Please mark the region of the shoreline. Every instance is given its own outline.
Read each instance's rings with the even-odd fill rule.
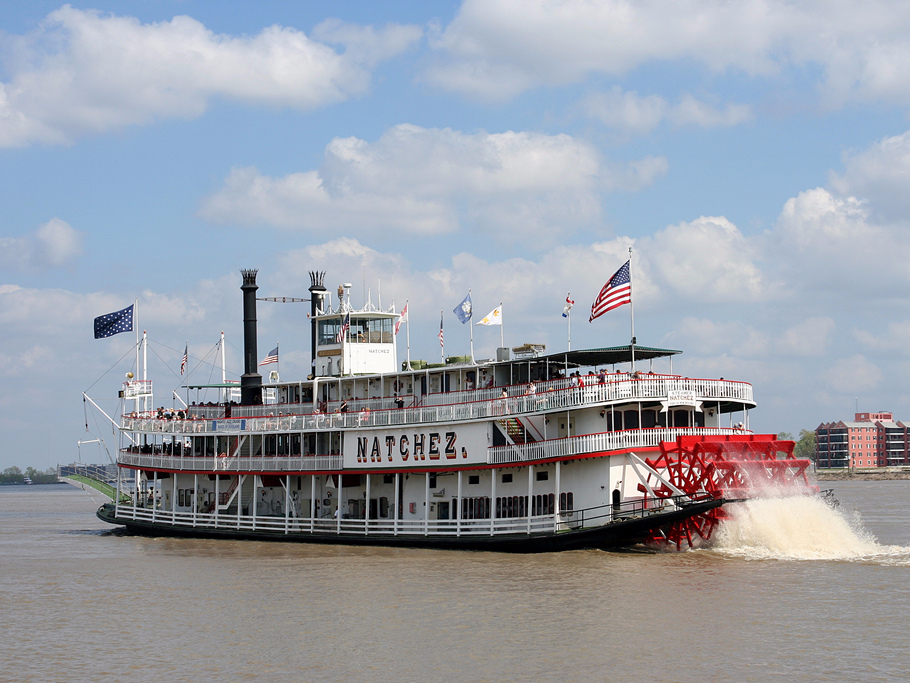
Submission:
[[[880,470],[816,470],[814,474],[817,481],[838,481],[861,480],[877,481],[892,480],[910,480],[910,471],[902,470],[891,470],[884,469]]]

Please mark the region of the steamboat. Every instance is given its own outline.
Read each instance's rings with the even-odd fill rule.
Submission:
[[[312,373],[304,380],[263,382],[257,362],[256,270],[243,273],[244,372],[238,385],[188,385],[185,404],[172,411],[154,410],[152,381],[129,378],[122,390],[116,495],[98,510],[98,518],[137,534],[525,552],[627,547],[641,543],[682,550],[706,542],[732,502],[772,487],[796,484],[808,488],[807,461],[793,458],[793,443],[749,431],[749,411],[755,406],[751,384],[727,379],[695,379],[673,374],[672,359],[679,351],[637,345],[635,338],[626,346],[547,353],[541,346],[498,349],[495,360],[451,357],[434,364],[416,361],[398,364],[396,339],[403,312],[351,305],[350,286],[340,287],[334,303],[320,272],[310,272],[310,334]],[[190,402],[193,390],[219,391],[218,403]]]

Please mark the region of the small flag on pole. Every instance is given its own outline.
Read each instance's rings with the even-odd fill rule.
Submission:
[[[441,348],[444,348],[444,344],[443,321],[443,317],[441,313],[439,333],[438,337]]]
[[[183,375],[185,371],[187,365],[188,359],[188,343],[187,343],[182,359],[180,369],[180,374]]]
[[[610,279],[603,287],[592,306],[589,322],[609,311],[622,305],[631,303],[630,261],[627,261]]]
[[[278,362],[278,345],[259,363],[259,366],[262,366]]]
[[[342,343],[345,341],[348,331],[350,328],[350,314],[348,313],[345,317],[336,337],[336,343]]]
[[[470,291],[462,302],[452,310],[461,322],[463,324],[467,323],[472,318],[472,301]]]
[[[566,299],[562,316],[564,318],[568,317],[570,311],[575,302],[570,297],[570,293],[568,293]]]
[[[94,338],[97,339],[109,337],[124,332],[129,332],[133,330],[133,313],[134,305],[131,305],[121,310],[94,318]]]
[[[494,309],[485,317],[476,323],[476,325],[485,325],[489,326],[498,325],[502,325],[502,304]]]
[[[408,322],[408,303],[406,302],[395,325],[394,332],[397,335],[399,331],[402,324]]]

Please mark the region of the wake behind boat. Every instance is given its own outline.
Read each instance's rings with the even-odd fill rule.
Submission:
[[[121,416],[116,501],[99,508],[98,518],[140,534],[528,552],[622,547],[645,543],[685,549],[709,538],[728,500],[762,488],[797,483],[807,488],[807,461],[793,458],[793,443],[748,431],[749,410],[755,407],[751,385],[741,381],[684,378],[672,372],[672,358],[680,351],[636,345],[547,354],[540,345],[498,350],[496,361],[457,357],[435,364],[397,361],[397,327],[403,312],[350,305],[350,285],[342,289],[334,306],[321,272],[310,272],[312,374],[300,381],[263,383],[257,367],[256,270],[242,271],[245,371],[238,385],[187,386],[187,406],[175,411],[153,411],[153,383],[146,378],[124,382],[122,397],[135,405]],[[204,388],[221,392],[218,404],[197,405],[189,401],[190,392]],[[668,367],[655,372],[655,361]]]

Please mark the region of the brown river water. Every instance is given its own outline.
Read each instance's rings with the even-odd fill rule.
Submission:
[[[132,537],[113,530],[93,516],[100,499],[71,486],[2,486],[0,494],[0,681],[344,681],[893,681],[910,679],[910,648],[905,624],[910,612],[910,481],[833,482],[836,510],[817,500],[756,501],[742,507],[735,522],[728,523],[713,548],[680,553],[578,551],[558,554],[530,555]]]

